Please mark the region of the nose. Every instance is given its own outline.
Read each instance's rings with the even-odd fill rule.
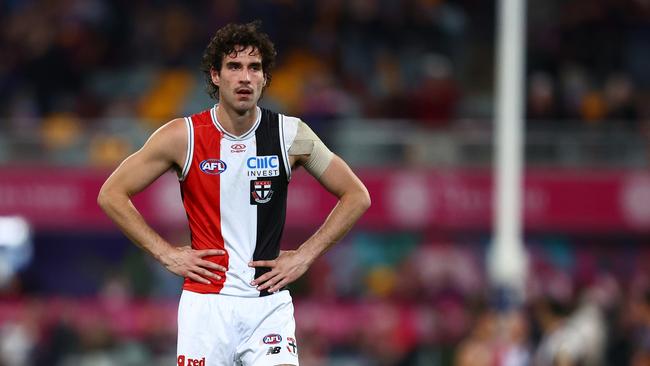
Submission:
[[[245,69],[244,69],[241,74],[240,77],[240,81],[247,84],[251,82],[251,73],[249,70]]]

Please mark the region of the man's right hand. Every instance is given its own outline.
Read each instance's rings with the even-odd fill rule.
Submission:
[[[227,268],[202,258],[207,256],[224,255],[226,251],[217,249],[195,250],[188,246],[174,247],[161,256],[160,261],[169,271],[180,276],[189,278],[197,282],[207,284],[211,283],[209,279],[220,280],[221,276],[211,271],[212,270],[224,273]]]

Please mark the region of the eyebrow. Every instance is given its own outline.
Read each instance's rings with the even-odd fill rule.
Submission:
[[[227,61],[226,64],[226,66],[241,66],[243,65],[242,62],[238,61]],[[248,63],[249,67],[262,67],[262,62],[255,61],[255,62]]]

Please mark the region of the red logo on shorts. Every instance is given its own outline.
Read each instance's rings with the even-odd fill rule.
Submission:
[[[205,366],[206,364],[205,357],[198,359],[186,358],[186,356],[184,355],[179,355],[177,358],[177,366]]]
[[[291,355],[297,355],[298,350],[297,349],[297,345],[295,339],[291,337],[287,337],[288,343],[287,348]]]
[[[282,336],[278,334],[268,334],[270,335],[266,335],[263,339],[263,343],[266,344],[277,344],[281,342],[282,340]]]

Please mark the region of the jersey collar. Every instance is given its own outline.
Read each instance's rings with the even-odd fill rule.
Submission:
[[[212,118],[212,122],[219,131],[223,133],[224,137],[230,140],[239,141],[244,140],[250,137],[255,131],[259,125],[261,120],[261,110],[259,106],[256,106],[256,118],[254,123],[252,127],[246,132],[243,135],[239,136],[234,135],[225,130],[218,120],[216,110],[217,112],[217,104],[215,104],[210,112]]]

